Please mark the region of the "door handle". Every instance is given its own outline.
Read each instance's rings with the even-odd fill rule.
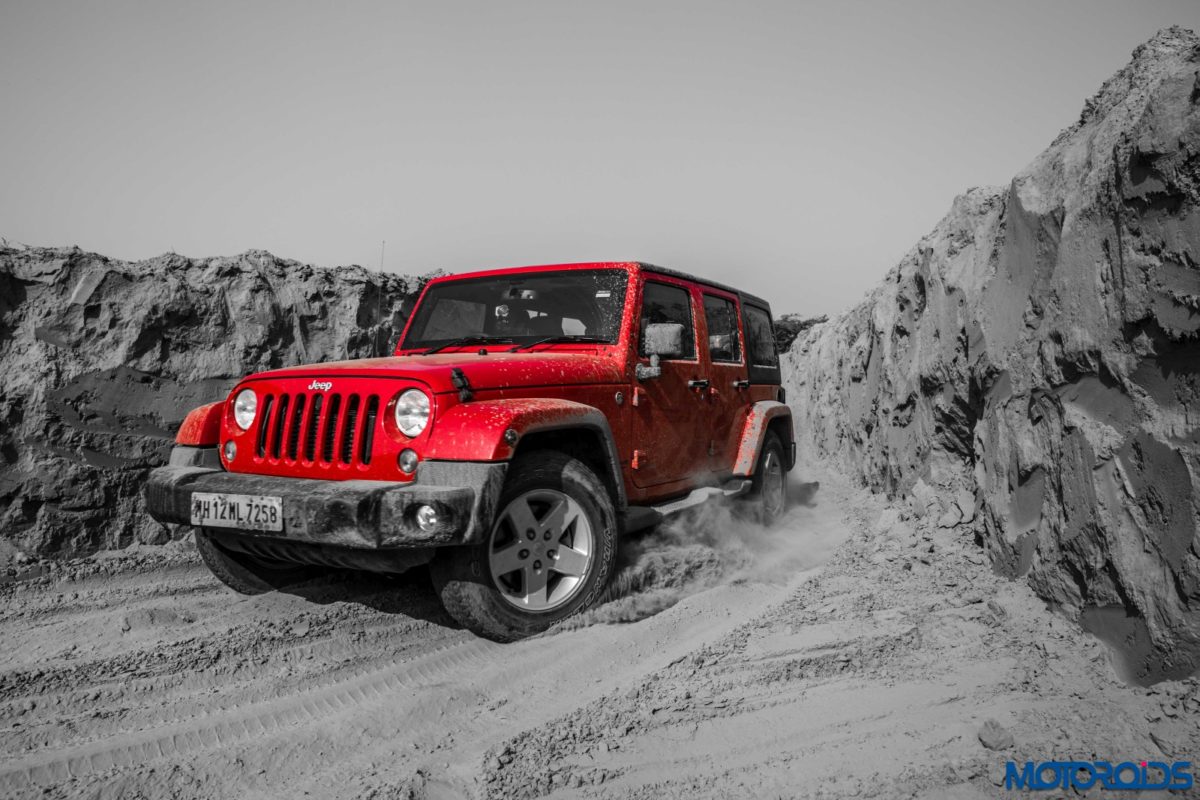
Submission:
[[[740,380],[736,380],[732,382],[733,387],[737,389],[747,389],[751,386],[751,382],[747,379],[742,379]]]
[[[709,379],[694,379],[688,381],[688,387],[692,389],[705,389],[709,387],[710,383]]]

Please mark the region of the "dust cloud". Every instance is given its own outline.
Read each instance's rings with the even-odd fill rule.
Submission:
[[[666,610],[684,598],[718,586],[749,581],[784,585],[827,560],[840,540],[817,524],[814,513],[820,484],[814,481],[806,482],[794,471],[788,486],[789,509],[778,523],[767,528],[748,518],[743,501],[711,501],[681,513],[646,532],[630,536],[622,543],[615,575],[598,605],[557,625],[551,633],[597,625],[636,622]]]

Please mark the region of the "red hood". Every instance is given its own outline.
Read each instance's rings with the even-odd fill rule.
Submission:
[[[494,352],[480,356],[475,351],[360,359],[298,366],[257,373],[245,379],[318,378],[334,380],[339,377],[409,378],[424,382],[436,393],[456,391],[451,382],[451,369],[460,367],[475,391],[520,387],[619,383],[624,381],[623,369],[614,360],[596,352]]]

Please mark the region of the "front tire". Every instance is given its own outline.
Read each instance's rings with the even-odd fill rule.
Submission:
[[[315,570],[310,566],[268,560],[226,549],[216,542],[210,533],[204,529],[196,529],[195,542],[203,561],[216,578],[238,593],[249,595],[263,594],[306,580],[315,574]]]
[[[593,604],[603,592],[616,562],[618,529],[614,507],[606,487],[593,470],[579,460],[554,450],[523,455],[512,464],[497,507],[499,511],[484,541],[477,544],[443,549],[431,565],[431,577],[447,611],[467,629],[495,641],[511,641],[533,635]]]

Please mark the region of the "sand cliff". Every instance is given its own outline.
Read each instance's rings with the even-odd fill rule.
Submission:
[[[6,371],[0,390],[0,564],[28,556],[76,556],[131,543],[164,541],[168,530],[142,513],[141,494],[147,469],[165,462],[175,430],[191,407],[223,398],[241,376],[257,369],[378,353],[392,343],[420,281],[388,275],[380,296],[381,277],[360,267],[320,269],[254,250],[232,258],[191,259],[171,254],[133,264],[74,249],[27,248],[5,244],[0,249],[0,360]]]
[[[877,491],[910,496],[918,511],[981,538],[998,572],[1026,578],[1042,598],[1122,648],[1130,678],[1145,681],[1190,674],[1200,665],[1200,148],[1200,37],[1172,27],[1137,49],[1130,64],[1106,82],[1078,119],[1005,188],[974,188],[955,200],[949,214],[908,253],[861,305],[800,337],[786,357],[802,446],[833,457]]]

